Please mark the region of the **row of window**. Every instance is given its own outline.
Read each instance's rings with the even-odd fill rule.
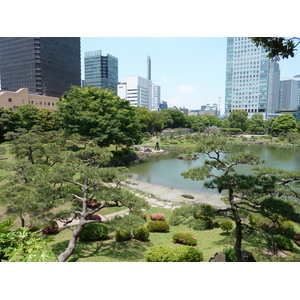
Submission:
[[[28,104],[43,105],[43,102],[41,101],[32,101],[28,100]],[[52,105],[53,106],[56,104],[53,102],[46,102],[45,100],[44,105],[47,106],[45,105],[50,106]],[[13,101],[13,99],[12,98],[8,98],[8,102],[12,103]],[[25,104],[25,100],[23,98],[21,101],[22,104]]]

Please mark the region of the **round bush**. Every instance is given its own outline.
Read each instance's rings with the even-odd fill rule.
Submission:
[[[161,245],[158,245],[153,247],[148,250],[145,256],[145,260],[148,262],[199,262],[203,260],[203,253],[196,249],[192,247],[188,246],[173,247]]]
[[[92,220],[102,221],[102,219],[100,215],[92,215],[91,217],[91,221]]]
[[[166,219],[165,215],[162,213],[153,213],[155,214],[151,214],[150,218],[152,219],[150,220],[157,221],[165,221]]]
[[[192,234],[186,233],[177,233],[172,236],[174,244],[175,243],[177,243],[190,246],[195,246],[197,245],[197,241],[196,236],[195,238]]]
[[[149,230],[147,228],[143,227],[137,227],[139,228],[135,228],[133,231],[134,238],[141,241],[147,241],[149,237]]]
[[[119,242],[126,241],[131,239],[131,234],[129,230],[125,230],[120,228],[117,228],[115,232],[115,237],[117,242]]]
[[[169,232],[170,227],[168,223],[165,221],[150,221],[147,226],[148,230],[151,232]]]
[[[187,225],[191,228],[195,230],[205,230],[210,229],[210,228],[205,220],[199,219],[192,219],[194,220],[190,221]]]
[[[58,223],[55,221],[50,221],[47,226],[43,229],[42,230],[43,233],[46,234],[56,234],[58,231]]]
[[[102,223],[89,223],[85,225],[81,233],[80,238],[81,241],[94,241],[103,240],[107,239],[108,235],[108,228]]]
[[[232,230],[233,228],[233,222],[229,220],[223,220],[218,224],[220,224],[220,228],[224,231],[228,232]]]

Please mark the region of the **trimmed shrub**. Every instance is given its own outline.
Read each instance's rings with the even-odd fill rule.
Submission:
[[[233,222],[229,220],[225,220],[227,219],[220,221],[220,227],[223,231],[227,232],[227,233],[233,229]]]
[[[162,213],[153,213],[155,214],[151,214],[150,218],[152,219],[150,220],[157,221],[165,221],[166,219],[165,215]]]
[[[46,227],[41,231],[45,234],[56,234],[58,231],[58,223],[55,221],[50,221],[47,226],[48,227]]]
[[[169,232],[169,228],[170,230],[169,224],[165,221],[150,221],[147,226],[148,230],[151,232]]]
[[[134,238],[141,241],[147,241],[149,237],[149,230],[145,227],[138,227],[139,228],[135,228],[133,231]]]
[[[118,215],[112,219],[112,220],[105,223],[108,227],[110,232],[114,232],[116,229],[121,228],[129,231],[133,230],[133,229],[143,225],[145,222],[145,221],[142,215],[130,214],[128,215],[122,216],[118,216]]]
[[[203,261],[203,253],[200,251],[192,247],[188,246],[170,247],[172,246],[156,245],[158,246],[151,247],[147,252],[145,256],[145,260],[148,262],[198,262]]]
[[[195,230],[206,230],[211,229],[210,227],[205,220],[199,219],[193,219],[192,221],[187,224],[187,226]]]
[[[192,234],[188,233],[177,233],[172,236],[174,244],[175,243],[177,243],[190,246],[196,246],[197,244],[197,239]]]
[[[108,228],[102,223],[89,223],[85,225],[82,231],[79,239],[81,240],[79,241],[93,241],[104,240],[108,238]]]
[[[121,229],[122,228],[117,228],[115,232],[115,238],[117,242],[119,242],[126,241],[131,239],[131,234],[129,230]]]
[[[89,217],[89,220],[93,220],[102,221],[102,219],[100,215],[93,215]]]

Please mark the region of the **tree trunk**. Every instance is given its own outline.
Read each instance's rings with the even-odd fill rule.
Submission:
[[[69,242],[68,246],[65,251],[61,253],[58,257],[58,261],[60,262],[64,262],[73,254],[76,247],[77,241],[84,227],[85,223],[80,221],[76,230],[73,231],[72,236]]]
[[[236,239],[235,243],[234,248],[238,262],[243,262],[241,251],[242,239],[242,226],[238,211],[236,206],[234,203],[233,189],[231,188],[229,188],[229,202],[232,210],[235,223],[236,227]]]
[[[21,215],[20,217],[21,223],[21,227],[25,227],[25,220]]]

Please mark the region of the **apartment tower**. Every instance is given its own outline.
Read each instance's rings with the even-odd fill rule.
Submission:
[[[22,88],[27,88],[30,93],[34,93],[40,95],[59,97],[73,85],[80,86],[81,82],[80,44],[80,37],[0,37],[0,65],[1,89],[8,91],[16,91]]]

